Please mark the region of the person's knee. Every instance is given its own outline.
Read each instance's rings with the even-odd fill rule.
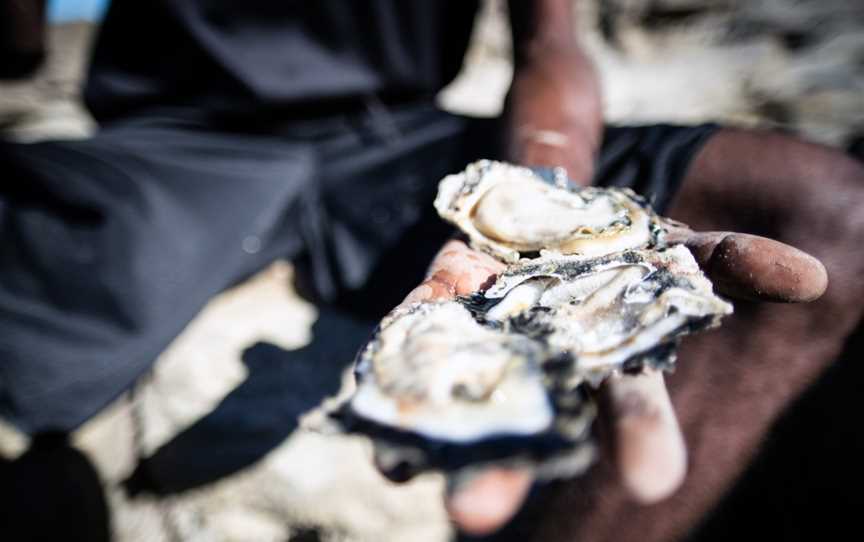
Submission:
[[[829,310],[838,317],[860,318],[860,300],[864,293],[864,281],[859,280],[864,270],[864,260],[860,256],[860,247],[864,246],[864,168],[858,161],[836,152],[829,159],[810,165],[807,176],[800,185],[806,187],[794,200],[795,204],[787,218],[784,233],[790,243],[794,244],[816,256],[825,264],[829,275],[829,288],[823,301],[823,310]]]
[[[731,185],[727,189],[739,192],[741,196],[728,198],[741,208],[750,207],[751,214],[762,214],[767,230],[757,234],[781,237],[782,241],[811,243],[834,250],[844,249],[861,241],[864,234],[864,164],[836,149],[775,133],[731,130],[721,133],[714,154],[715,162],[737,163],[720,169],[714,176],[720,175],[720,184]]]
[[[827,249],[855,251],[855,247],[864,239],[864,168],[859,162],[838,152],[833,152],[823,158],[810,163],[803,170],[803,174],[794,184],[795,193],[787,212],[787,227],[797,236],[813,235],[818,237],[817,241]]]

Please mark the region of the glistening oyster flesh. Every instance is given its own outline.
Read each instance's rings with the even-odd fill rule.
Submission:
[[[638,372],[644,369],[670,369],[674,361],[677,343],[680,336],[718,325],[721,317],[732,312],[732,305],[713,294],[711,284],[700,271],[692,255],[683,245],[658,250],[630,250],[592,259],[569,256],[548,255],[511,265],[487,291],[473,295],[472,301],[479,318],[499,322],[516,332],[543,340],[551,350],[572,353],[572,378],[577,381],[586,379],[596,384],[611,373],[623,371]]]
[[[342,416],[347,428],[373,435],[377,440],[379,463],[391,461],[413,471],[433,467],[457,470],[465,466],[491,460],[544,463],[537,475],[560,476],[578,474],[589,464],[593,449],[587,440],[595,409],[583,390],[563,388],[558,372],[545,370],[554,355],[543,342],[479,323],[459,300],[415,305],[398,311],[386,319],[357,359],[357,390]]]
[[[657,217],[641,198],[628,189],[579,188],[562,175],[544,176],[530,169],[494,161],[480,161],[468,166],[464,172],[445,177],[440,184],[435,206],[441,217],[453,223],[467,235],[472,245],[508,263],[515,263],[522,256],[545,250],[587,256],[595,256],[656,244],[662,231]]]

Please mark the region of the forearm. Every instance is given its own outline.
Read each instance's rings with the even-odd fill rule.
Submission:
[[[553,51],[572,52],[578,50],[573,20],[572,0],[510,0],[508,3],[513,40],[514,60],[518,66],[538,53]]]
[[[508,101],[509,114],[513,132],[514,145],[517,149],[530,143],[530,138],[544,138],[553,146],[549,134],[560,133],[567,137],[558,138],[568,146],[568,152],[574,157],[567,163],[576,175],[590,172],[590,163],[602,137],[602,102],[598,77],[590,60],[578,44],[574,23],[572,0],[510,0],[509,5],[513,38],[514,76]]]

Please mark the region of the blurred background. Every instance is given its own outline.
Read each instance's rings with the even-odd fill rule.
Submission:
[[[159,360],[151,375],[76,433],[75,441],[96,464],[107,491],[116,541],[447,540],[452,534],[441,504],[442,478],[427,474],[401,487],[386,483],[371,466],[369,445],[363,439],[329,434],[321,406],[338,394],[350,393],[351,382],[346,371],[354,350],[320,352],[311,341],[316,324],[362,341],[366,327],[340,316],[320,313],[291,290],[291,266],[280,261],[256,277],[216,298]],[[612,122],[718,122],[778,128],[859,154],[864,153],[864,2],[836,0],[586,0],[578,3],[580,36],[601,71],[607,119]],[[50,22],[46,63],[32,78],[0,84],[0,137],[19,140],[86,137],[95,127],[77,101],[88,50],[109,0],[50,0],[47,15]],[[486,1],[462,75],[439,96],[443,108],[487,117],[498,114],[511,76],[508,32],[500,1]],[[147,456],[174,443],[155,465],[171,470],[175,485],[156,495],[123,491],[122,483],[134,472],[140,456]],[[27,447],[27,438],[8,426],[0,425],[0,455],[13,459]],[[307,388],[289,400],[280,391],[279,382],[306,381]],[[291,365],[291,352],[322,357],[314,367]],[[273,416],[287,421],[275,430],[267,421]],[[249,435],[258,439],[260,450],[248,450]],[[851,435],[852,445],[861,450],[860,436]]]

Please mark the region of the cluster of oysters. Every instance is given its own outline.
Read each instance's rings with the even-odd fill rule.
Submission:
[[[411,472],[432,468],[458,474],[489,463],[529,464],[540,478],[568,477],[584,471],[594,458],[591,429],[596,410],[590,391],[610,375],[672,369],[681,336],[717,325],[721,317],[732,313],[732,305],[713,294],[711,285],[686,247],[665,242],[665,220],[654,213],[643,199],[628,189],[577,187],[560,171],[534,170],[499,162],[481,161],[441,181],[435,205],[440,215],[460,228],[475,249],[482,250],[508,264],[495,283],[482,292],[450,301],[425,302],[398,309],[386,317],[357,357],[357,390],[339,416],[349,430],[369,435],[375,440],[377,461],[384,469]]]

